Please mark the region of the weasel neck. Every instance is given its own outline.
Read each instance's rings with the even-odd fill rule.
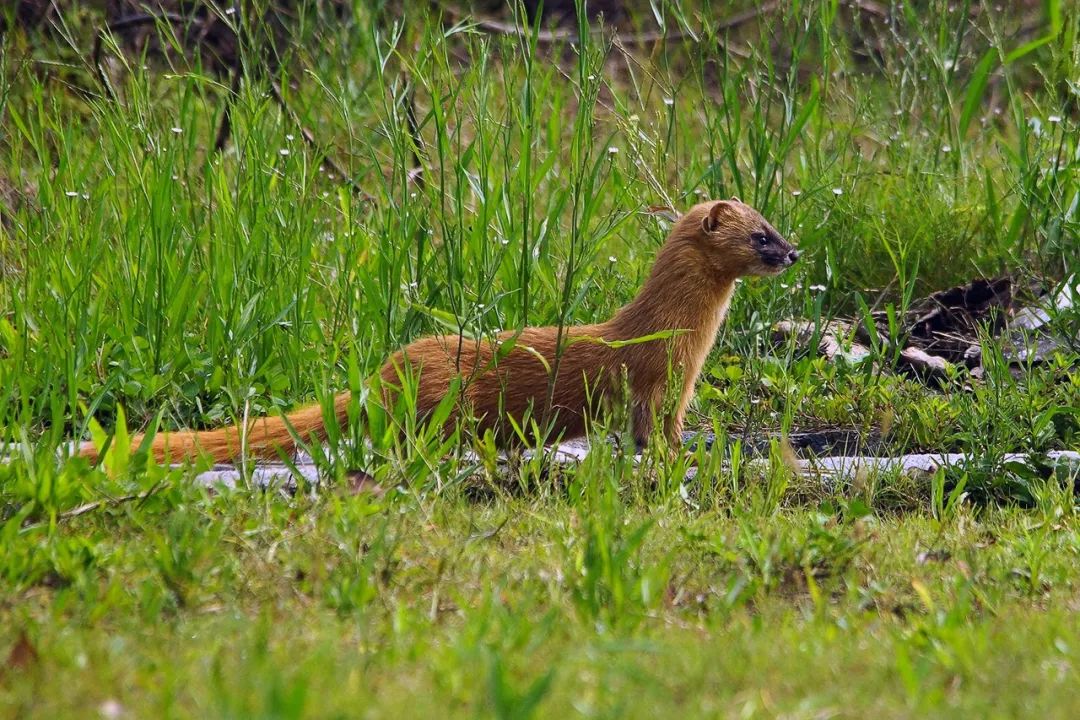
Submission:
[[[676,345],[690,343],[696,346],[704,342],[711,345],[728,306],[735,287],[735,274],[716,273],[688,242],[670,241],[661,249],[648,279],[634,300],[619,310],[606,325],[616,339],[631,339],[668,330],[688,331],[676,337]]]

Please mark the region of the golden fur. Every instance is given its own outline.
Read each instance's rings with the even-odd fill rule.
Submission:
[[[587,419],[629,387],[633,434],[639,443],[646,442],[659,418],[665,438],[674,445],[679,442],[686,408],[702,366],[726,312],[739,276],[776,274],[794,262],[798,254],[754,209],[735,199],[695,204],[673,227],[641,292],[609,320],[600,324],[564,327],[538,327],[500,333],[494,339],[472,340],[456,336],[436,336],[419,339],[392,355],[381,370],[385,405],[390,407],[404,371],[416,385],[416,413],[421,419],[431,413],[445,397],[455,377],[461,377],[461,397],[448,422],[449,427],[467,415],[476,419],[478,432],[493,431],[501,446],[513,443],[510,417],[520,425],[527,416],[551,427],[550,439],[578,437],[585,433]],[[251,457],[272,457],[293,452],[297,439],[326,438],[322,406],[309,405],[285,416],[259,418],[249,423],[246,433],[238,425],[207,432],[183,431],[160,433],[153,440],[153,454],[160,463],[206,455],[221,463],[238,457],[243,449]],[[349,392],[334,397],[334,415],[338,424],[346,423]],[[671,337],[613,347],[603,342],[631,340],[666,331],[676,331]],[[682,383],[665,414],[665,392],[672,376]],[[517,337],[506,356],[495,358],[501,343]],[[96,449],[85,443],[80,453],[96,459]]]

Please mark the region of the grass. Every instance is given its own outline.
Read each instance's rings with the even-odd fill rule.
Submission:
[[[12,461],[0,467],[0,655],[21,646],[0,669],[0,712],[8,715],[351,716],[443,715],[548,716],[845,716],[1076,714],[1076,557],[1080,542],[1072,477],[1003,464],[1003,454],[1077,448],[1080,399],[1077,344],[1066,344],[1046,362],[1010,368],[995,340],[985,339],[986,377],[958,376],[935,390],[888,371],[896,337],[881,338],[870,366],[836,365],[768,340],[775,320],[859,315],[865,306],[901,312],[916,296],[1002,271],[1056,285],[1078,269],[1077,20],[1053,1],[1023,16],[966,13],[935,1],[869,33],[866,18],[832,2],[787,6],[727,35],[727,56],[709,30],[696,42],[623,49],[584,31],[576,48],[481,32],[467,21],[411,9],[405,19],[357,4],[350,19],[332,22],[311,9],[278,79],[290,106],[368,196],[355,193],[320,167],[319,156],[272,98],[255,51],[232,107],[233,134],[224,153],[211,150],[229,85],[197,60],[107,53],[112,102],[87,62],[95,17],[71,8],[51,31],[7,33],[0,58],[0,427]],[[882,475],[835,488],[789,474],[778,453],[768,469],[746,467],[732,443],[698,453],[699,481],[652,447],[642,468],[598,453],[573,470],[525,461],[500,479],[421,427],[403,445],[356,420],[343,436],[376,435],[326,471],[365,466],[389,491],[381,497],[351,494],[345,481],[293,495],[247,489],[212,494],[190,483],[194,470],[154,468],[137,452],[106,470],[56,455],[67,441],[90,434],[91,417],[122,440],[125,428],[212,427],[355,389],[392,349],[430,331],[470,332],[603,319],[635,293],[667,228],[642,208],[734,195],[755,205],[805,252],[800,267],[777,281],[743,282],[698,391],[691,426],[754,436],[830,425],[883,433],[886,451],[970,451],[971,466],[924,481]],[[656,4],[667,29],[700,29],[732,8]],[[1061,337],[1076,336],[1080,317],[1064,311],[1054,321]],[[144,495],[70,518],[82,503]],[[415,103],[419,143],[409,130],[409,102]]]

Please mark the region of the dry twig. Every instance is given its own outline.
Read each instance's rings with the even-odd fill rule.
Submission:
[[[562,43],[575,44],[581,41],[579,34],[571,30],[540,30],[533,33],[519,26],[488,18],[472,19],[472,26],[488,33],[521,37],[529,37],[542,44],[553,44]],[[612,39],[614,43],[624,45],[641,45],[658,42],[701,42],[700,35],[688,29],[671,31],[660,30],[641,33],[616,33]],[[771,1],[724,19],[714,27],[715,34],[719,35],[776,10],[783,4],[776,1]],[[455,9],[448,9],[448,13],[457,21],[469,17],[468,13]],[[741,57],[750,57],[745,49],[729,47],[722,43],[731,54]],[[603,30],[593,30],[591,35],[601,35]]]

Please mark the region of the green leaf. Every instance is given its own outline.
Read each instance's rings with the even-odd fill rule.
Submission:
[[[991,49],[986,52],[980,60],[976,67],[968,86],[958,126],[958,132],[961,137],[965,135],[972,120],[981,103],[996,56],[995,50]]]
[[[1040,47],[1047,44],[1053,40],[1055,35],[1051,34],[1029,42],[1010,52],[1004,59],[1004,64],[1009,64],[1025,56]]]
[[[569,343],[582,342],[591,342],[614,348],[618,348],[671,338],[677,335],[689,332],[689,330],[683,329],[675,329],[673,330],[665,330],[634,338],[622,340],[608,340],[597,337],[584,335],[576,336],[570,339]]]
[[[125,413],[122,405],[117,405],[117,415],[112,444],[107,453],[105,460],[106,467],[111,477],[119,477],[125,473],[130,456],[131,438],[128,432]]]
[[[788,129],[787,135],[778,157],[786,157],[794,143],[800,136],[803,129],[819,104],[820,97],[819,84],[816,78],[811,78],[811,91],[810,95]]]
[[[448,311],[430,307],[419,303],[413,302],[410,306],[431,318],[439,324],[452,330],[455,334],[459,334],[468,339],[474,339],[474,335],[462,326],[457,317]]]
[[[1056,35],[1060,33],[1062,26],[1062,19],[1061,4],[1060,0],[1047,0],[1046,5],[1047,15],[1050,22],[1051,34]]]

